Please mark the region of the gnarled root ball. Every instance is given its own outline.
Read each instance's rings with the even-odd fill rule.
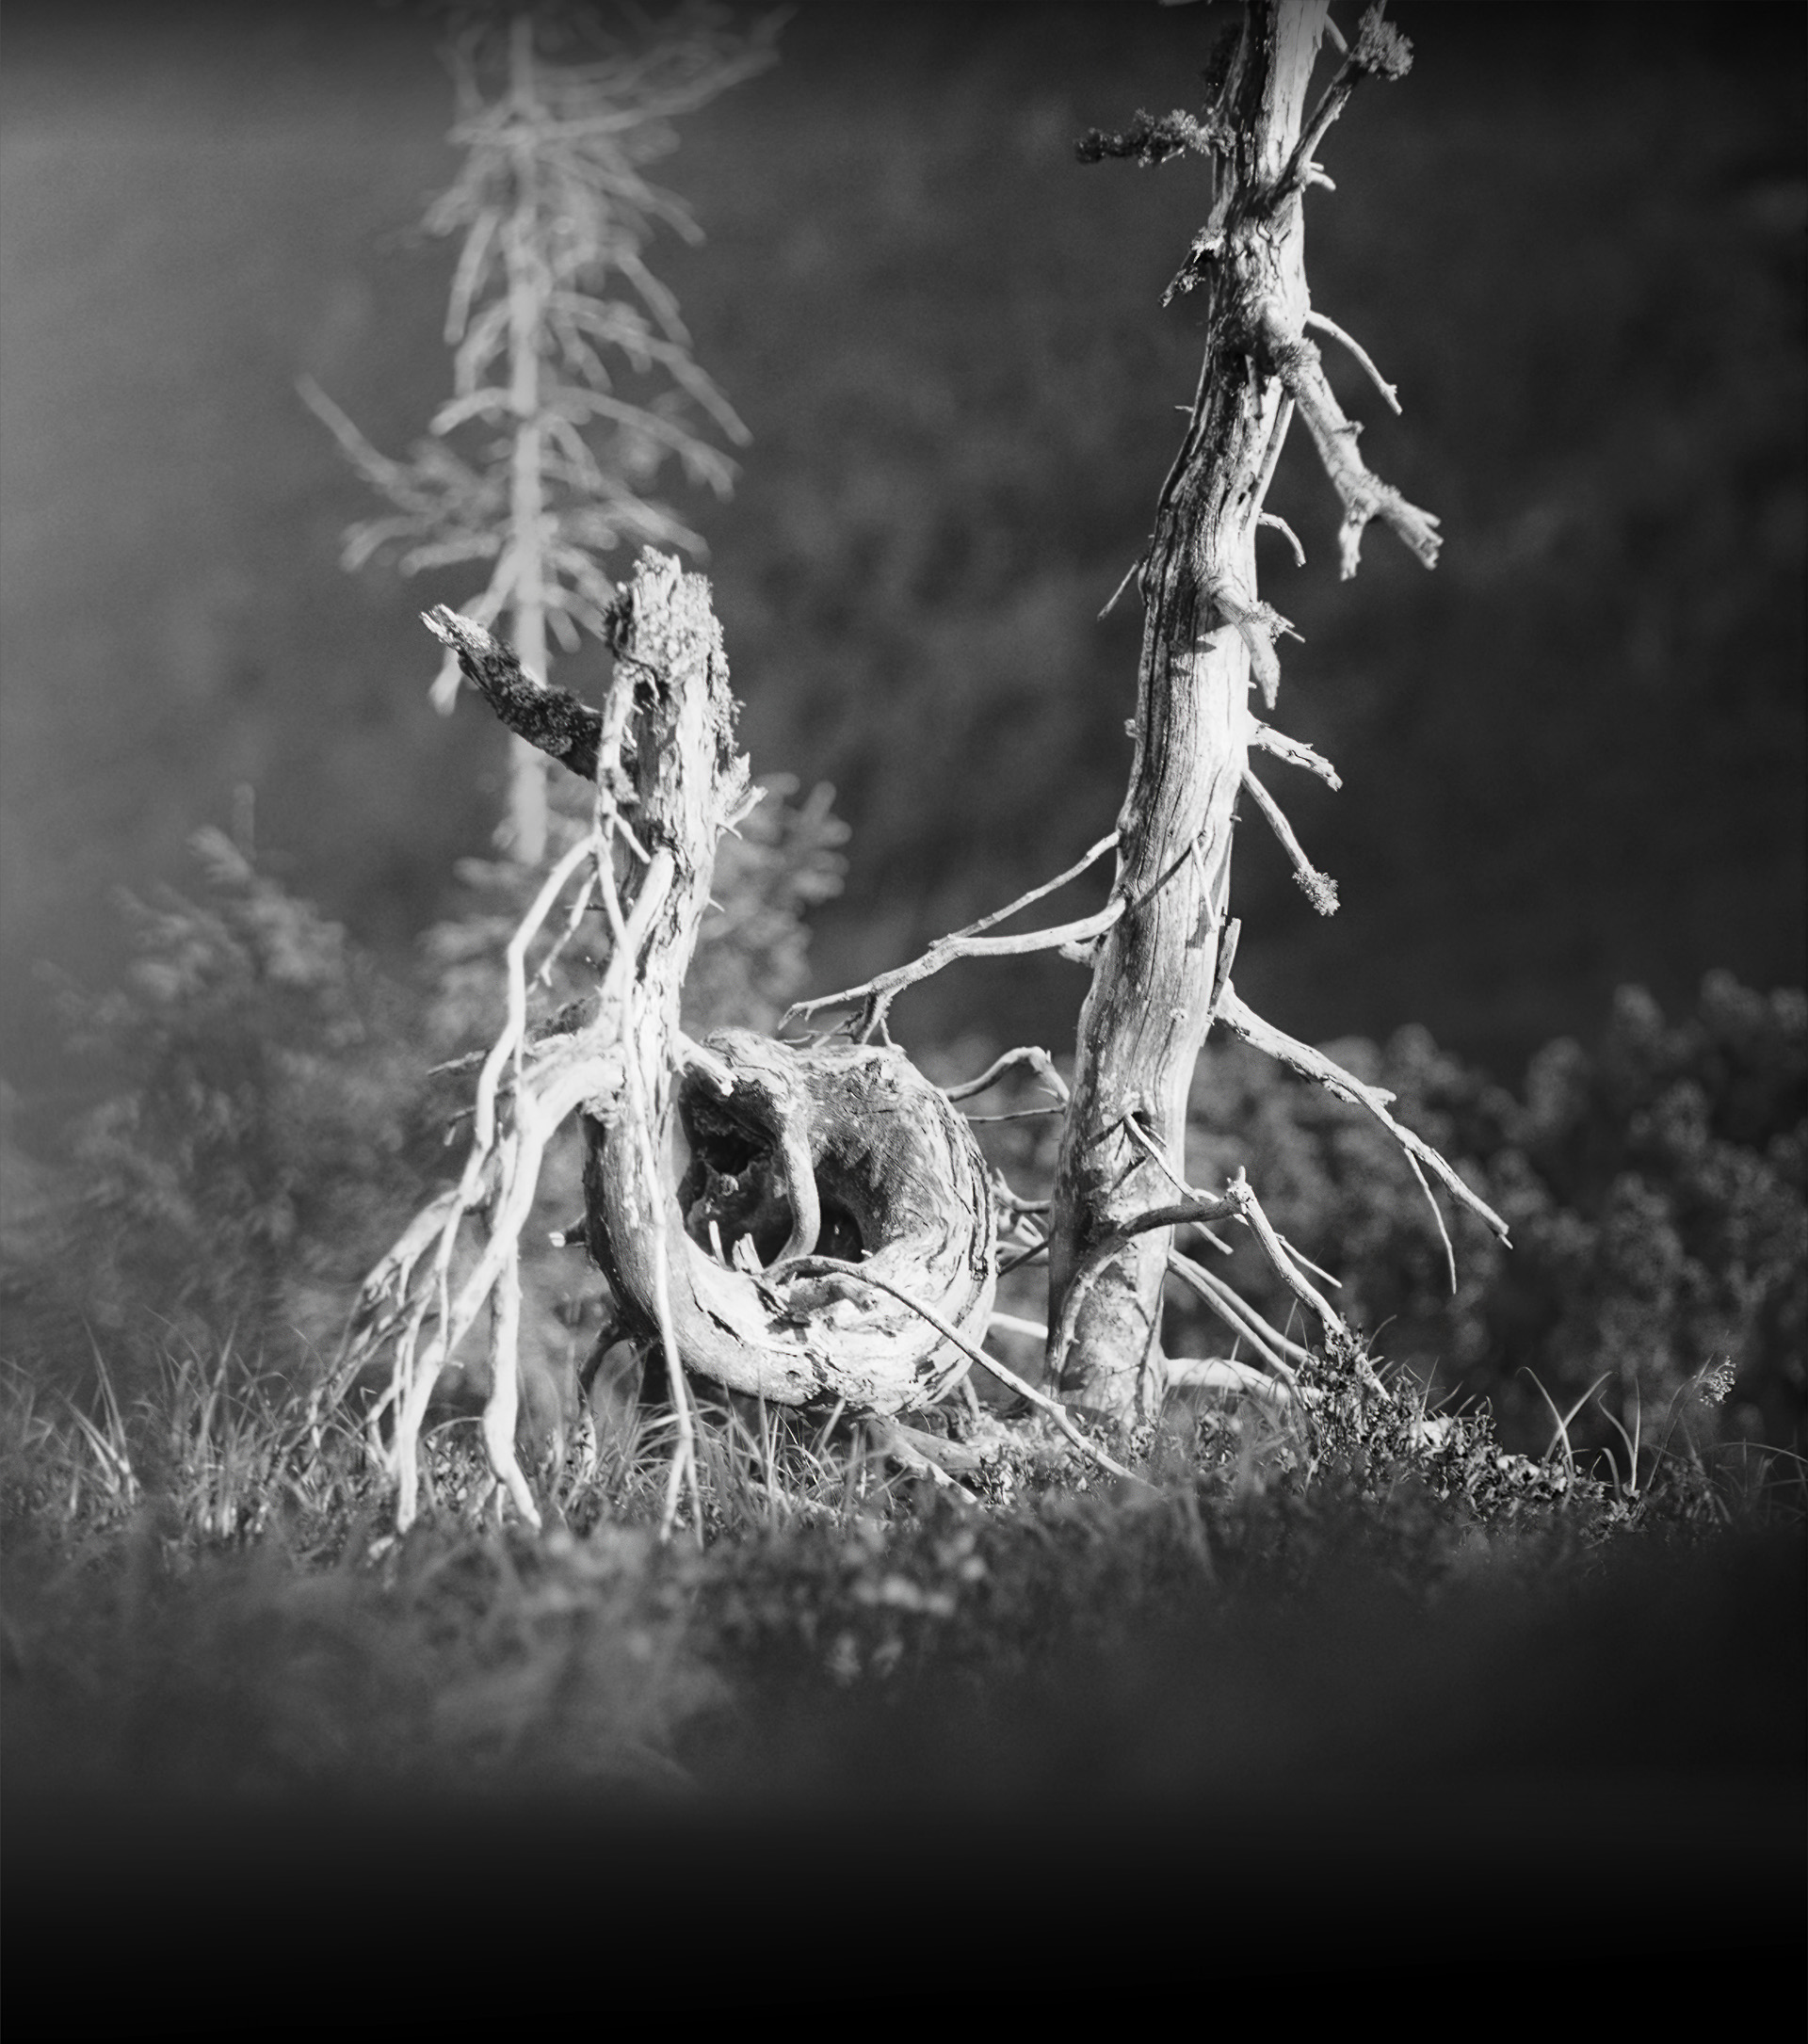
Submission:
[[[624,1102],[586,1121],[589,1247],[612,1284],[631,1338],[655,1340],[659,1323],[655,1199],[662,1205],[671,1328],[685,1366],[724,1388],[789,1405],[847,1403],[851,1411],[888,1415],[933,1404],[964,1372],[969,1358],[903,1300],[847,1274],[788,1270],[788,1261],[816,1255],[867,1265],[977,1345],[987,1330],[995,1286],[994,1243],[987,1169],[966,1120],[896,1048],[838,1043],[795,1048],[744,1029],[715,1033],[679,1073],[675,1103],[691,1156],[680,1185],[652,1184]]]

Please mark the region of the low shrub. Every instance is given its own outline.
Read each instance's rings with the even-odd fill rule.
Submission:
[[[478,861],[463,869],[464,912],[428,934],[419,973],[405,980],[384,973],[331,923],[214,829],[195,837],[200,887],[121,903],[133,957],[119,990],[97,997],[66,990],[67,1022],[103,1093],[53,1165],[8,1141],[6,1175],[22,1188],[0,1230],[0,1296],[8,1355],[62,1382],[93,1380],[97,1352],[128,1386],[148,1383],[167,1349],[230,1350],[253,1366],[306,1375],[335,1345],[359,1282],[414,1209],[456,1168],[470,1056],[490,1042],[501,1015],[501,955],[541,876]],[[691,1026],[770,1025],[803,983],[808,908],[838,888],[844,830],[823,789],[800,804],[781,779],[725,845],[693,974]],[[571,1255],[547,1249],[547,1234],[581,1210],[578,1145],[571,1135],[546,1169],[524,1269],[530,1390],[537,1358],[569,1376],[597,1287]],[[530,1022],[541,1022],[594,983],[581,940],[534,992]],[[568,809],[556,819],[565,842],[583,826]]]

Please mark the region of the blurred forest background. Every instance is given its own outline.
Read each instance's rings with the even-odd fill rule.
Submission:
[[[1292,817],[1346,906],[1320,923],[1260,829],[1239,847],[1240,983],[1257,1007],[1308,1039],[1415,1022],[1511,1083],[1544,1038],[1597,1029],[1621,981],[1685,1006],[1711,966],[1762,989],[1803,979],[1802,418],[1803,28],[1795,7],[1412,6],[1393,10],[1418,50],[1404,86],[1364,89],[1332,136],[1308,233],[1315,301],[1364,342],[1404,397],[1400,419],[1332,351],[1374,465],[1445,521],[1445,559],[1430,576],[1377,531],[1353,585],[1335,580],[1332,500],[1302,435],[1288,448],[1273,501],[1305,539],[1305,570],[1271,536],[1263,588],[1305,636],[1285,646],[1280,722],[1338,764],[1343,793],[1289,776]],[[375,507],[295,386],[310,375],[388,452],[404,453],[450,386],[440,330],[453,249],[417,226],[455,163],[431,14],[381,7],[14,4],[6,16],[0,167],[0,446],[4,451],[5,1073],[23,1097],[49,1100],[69,1077],[35,960],[104,987],[123,958],[111,886],[193,877],[185,841],[252,788],[260,858],[377,951],[399,958],[446,905],[456,859],[487,848],[504,773],[501,736],[472,703],[444,721],[426,700],[436,654],[416,616],[469,578],[340,571],[342,528]],[[658,173],[694,206],[708,239],[655,250],[709,370],[753,429],[734,499],[677,498],[703,533],[756,771],[829,781],[851,830],[846,893],[816,914],[814,984],[845,985],[1057,869],[1111,825],[1127,773],[1138,624],[1134,599],[1095,619],[1139,547],[1196,375],[1201,307],[1157,302],[1208,204],[1201,165],[1078,167],[1076,134],[1195,100],[1222,7],[869,4],[801,7],[771,71],[696,115]],[[905,999],[897,1025],[916,1044],[974,1033],[1070,1048],[1083,975],[1047,958],[950,973]],[[590,653],[558,665],[566,685],[595,685]]]

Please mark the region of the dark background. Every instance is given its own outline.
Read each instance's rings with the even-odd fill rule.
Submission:
[[[1418,50],[1405,84],[1364,87],[1320,153],[1339,189],[1311,197],[1308,261],[1316,304],[1364,341],[1405,401],[1398,420],[1334,349],[1329,364],[1381,475],[1444,518],[1445,558],[1430,576],[1375,526],[1356,582],[1336,580],[1333,497],[1298,433],[1270,500],[1305,539],[1308,567],[1264,540],[1264,593],[1296,623],[1277,720],[1339,764],[1342,794],[1271,763],[1267,777],[1346,905],[1329,925],[1315,917],[1258,819],[1240,839],[1238,985],[1283,1027],[1312,1039],[1417,1022],[1509,1079],[1549,1035],[1592,1032],[1622,979],[1680,1006],[1713,965],[1763,988],[1803,979],[1801,319],[1804,33],[1797,7],[1403,6],[1392,11]],[[313,375],[386,452],[404,453],[451,384],[439,330],[454,250],[416,224],[455,165],[432,19],[395,8],[13,5],[0,47],[0,483],[3,493],[5,1075],[30,1092],[63,1077],[38,958],[102,985],[120,960],[111,887],[190,878],[184,840],[254,787],[259,849],[289,882],[397,959],[448,898],[455,859],[484,848],[499,800],[501,737],[471,701],[443,721],[426,700],[436,654],[416,615],[472,581],[338,569],[342,527],[378,507],[294,389]],[[853,831],[847,895],[818,918],[816,985],[843,985],[1054,872],[1111,826],[1127,774],[1138,626],[1134,599],[1094,620],[1140,545],[1197,373],[1202,301],[1158,302],[1209,202],[1202,164],[1076,166],[1080,131],[1186,104],[1227,7],[935,5],[805,5],[783,32],[781,65],[693,118],[659,175],[695,206],[708,241],[654,249],[710,370],[753,428],[732,503],[670,491],[704,534],[756,771],[831,779]],[[899,1004],[905,1041],[976,1033],[1070,1049],[1083,975],[1049,958],[959,969]],[[587,652],[556,678],[593,691],[601,666]]]

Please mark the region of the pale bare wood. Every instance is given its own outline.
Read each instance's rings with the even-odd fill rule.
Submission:
[[[1328,916],[1335,912],[1339,905],[1336,884],[1330,877],[1313,866],[1279,804],[1245,764],[1242,776],[1243,783],[1283,847],[1294,869],[1297,881],[1317,912]]]
[[[1282,679],[1274,641],[1289,627],[1257,594],[1254,539],[1291,418],[1302,417],[1344,507],[1342,570],[1353,572],[1364,525],[1380,517],[1428,566],[1437,557],[1436,519],[1410,505],[1364,467],[1305,328],[1314,324],[1349,347],[1397,410],[1397,398],[1357,343],[1311,308],[1303,258],[1303,192],[1326,180],[1313,156],[1362,77],[1402,75],[1411,53],[1372,6],[1350,46],[1333,35],[1320,0],[1251,0],[1217,100],[1203,114],[1091,140],[1092,153],[1164,157],[1191,150],[1215,156],[1215,204],[1168,297],[1210,281],[1211,303],[1200,384],[1137,577],[1146,605],[1131,786],[1120,819],[1120,893],[1132,907],[1097,947],[1059,1161],[1049,1232],[1051,1364],[1075,1397],[1121,1415],[1145,1410],[1159,1392],[1158,1325],[1170,1245],[1157,1177],[1181,1151],[1191,1076],[1206,1029],[1227,1004],[1241,1017],[1228,976],[1235,925],[1227,914],[1234,800],[1246,788],[1278,833],[1316,907],[1330,913],[1335,890],[1311,864],[1279,807],[1248,769],[1251,743],[1339,784],[1328,762],[1249,715],[1251,684],[1271,707]],[[1244,1189],[1234,1204],[1315,1312],[1322,1298]],[[1309,113],[1306,86],[1321,40],[1330,36],[1345,58]],[[1402,1142],[1416,1171],[1425,1147]]]
[[[1113,1458],[1076,1427],[1062,1402],[1029,1384],[928,1307],[866,1263],[856,1264],[831,1259],[812,1258],[803,1260],[806,1267],[827,1271],[887,1292],[926,1320],[947,1343],[960,1350],[969,1363],[977,1363],[1032,1406],[1047,1414],[1069,1440],[1100,1468],[1129,1482],[1148,1488],[1145,1480]]]
[[[1310,747],[1256,719],[1251,719],[1250,743],[1290,764],[1300,766],[1315,774],[1334,792],[1342,787],[1341,779],[1331,763]]]
[[[1051,928],[1007,937],[987,937],[981,934],[1069,884],[1119,843],[1115,830],[1100,840],[1065,871],[961,929],[936,940],[923,956],[906,966],[892,969],[857,987],[794,1004],[783,1018],[781,1028],[831,1007],[857,1006],[861,1011],[852,1032],[863,1040],[883,1034],[890,1006],[901,992],[960,959],[1025,955],[1089,942],[1104,933],[1122,911],[1122,903],[1115,897],[1094,915]]]
[[[1322,0],[1253,0],[1220,95],[1200,131],[1237,136],[1235,151],[1218,155],[1216,204],[1174,288],[1209,274],[1214,288],[1200,378],[1186,429],[1161,493],[1138,578],[1145,607],[1131,782],[1120,819],[1120,895],[1133,906],[1103,938],[1081,1018],[1074,1090],[1057,1165],[1050,1240],[1050,1360],[1064,1391],[1090,1407],[1128,1417],[1158,1398],[1158,1329],[1172,1230],[1147,1217],[1162,1211],[1162,1166],[1125,1132],[1134,1122],[1166,1157],[1182,1155],[1190,1081],[1210,1019],[1219,954],[1226,933],[1233,820],[1246,757],[1251,675],[1270,700],[1280,680],[1271,642],[1282,622],[1256,596],[1255,532],[1291,410],[1290,393],[1261,356],[1265,321],[1281,319],[1296,332],[1307,311],[1300,205],[1271,200],[1301,131],[1308,79],[1327,14]]]
[[[1415,1167],[1429,1168],[1458,1201],[1477,1216],[1506,1244],[1509,1239],[1507,1224],[1431,1146],[1397,1121],[1388,1110],[1395,1096],[1386,1089],[1367,1084],[1336,1064],[1324,1054],[1287,1036],[1254,1013],[1228,983],[1221,993],[1217,1019],[1235,1034],[1281,1063],[1321,1085],[1333,1095],[1364,1109],[1380,1123]],[[1442,1216],[1432,1200],[1432,1210],[1443,1233]]]
[[[575,1112],[587,1135],[585,1241],[611,1281],[619,1316],[610,1334],[661,1352],[677,1437],[663,1520],[669,1533],[687,1489],[702,1529],[688,1373],[781,1403],[835,1405],[883,1416],[932,1402],[967,1366],[966,1351],[941,1329],[984,1331],[995,1281],[991,1188],[984,1162],[960,1112],[894,1048],[840,1044],[802,1050],[733,1030],[695,1045],[679,1029],[679,1000],[706,901],[718,839],[747,808],[748,762],[733,746],[734,703],[706,583],[649,551],[611,619],[615,693],[600,714],[521,684],[514,652],[468,620],[441,611],[428,620],[508,721],[518,713],[550,753],[596,775],[595,825],[555,866],[507,949],[507,1016],[477,1073],[468,1155],[459,1187],[431,1200],[367,1281],[338,1385],[379,1353],[392,1358],[386,1460],[396,1484],[399,1527],[417,1511],[420,1430],[435,1386],[486,1305],[491,1308],[491,1386],[483,1434],[499,1491],[532,1523],[539,1514],[512,1444],[518,1405],[519,1248],[550,1135]],[[723,1236],[712,1212],[693,1231],[663,1163],[673,1113],[745,1115],[767,1190],[784,1203],[782,1236],[761,1256],[742,1234],[726,1259],[709,1251]],[[592,999],[575,1026],[530,1043],[526,1024],[532,950],[549,924],[563,945],[592,899],[600,899],[614,942]],[[858,1228],[866,1280],[856,1296],[805,1262],[826,1223],[818,1182],[835,1191],[841,1226]],[[467,1219],[482,1233],[476,1260],[454,1281],[454,1251]],[[867,1177],[848,1184],[849,1155]]]

